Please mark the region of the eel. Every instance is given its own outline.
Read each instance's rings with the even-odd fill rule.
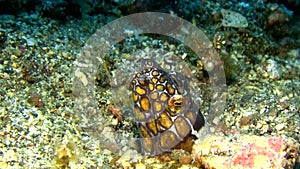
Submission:
[[[185,142],[187,138],[200,129],[205,123],[204,117],[193,100],[191,99],[188,84],[188,79],[181,74],[173,71],[168,72],[161,67],[154,61],[150,59],[141,59],[141,70],[133,75],[132,76],[130,87],[134,104],[134,116],[137,122],[137,126],[141,137],[140,140],[140,148],[143,154],[152,156],[167,152]]]

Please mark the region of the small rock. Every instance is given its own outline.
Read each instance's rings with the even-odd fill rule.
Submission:
[[[164,163],[168,163],[168,162],[172,161],[172,160],[169,154],[161,154],[163,155],[159,156],[159,160]]]
[[[29,100],[28,100],[31,105],[38,107],[42,107],[43,106],[42,97],[39,95],[34,95],[30,97]]]
[[[4,43],[6,41],[7,37],[6,33],[4,31],[0,31],[0,44]]]
[[[179,160],[180,164],[190,164],[192,161],[192,157],[190,156],[185,155],[181,156]]]
[[[18,154],[13,150],[9,150],[4,154],[3,159],[8,162],[17,162],[18,160]]]
[[[77,71],[76,70],[75,75],[78,79],[79,78],[84,86],[87,86],[88,82],[88,80],[86,76],[83,72]]]
[[[293,49],[287,52],[287,56],[291,58],[300,58],[300,49]]]
[[[121,166],[124,168],[130,168],[131,166],[132,165],[128,162],[124,160],[120,160]]]
[[[272,7],[268,7],[273,11],[272,12],[268,17],[268,24],[271,26],[275,24],[281,24],[286,22],[289,21],[290,17],[292,17],[293,14],[294,13],[283,6],[276,6],[275,4],[275,8],[272,10]]]
[[[252,120],[250,116],[245,116],[241,118],[240,121],[240,126],[242,127],[250,125]]]
[[[288,21],[289,20],[287,15],[283,12],[279,12],[275,11],[276,12],[272,12],[268,17],[268,23],[269,25],[280,24]]]
[[[35,39],[31,38],[27,39],[26,38],[26,42],[28,46],[35,46],[36,44],[37,43]]]
[[[275,60],[271,59],[269,59],[263,63],[256,69],[263,78],[268,78],[272,80],[277,80],[281,78],[282,74],[280,68],[278,64]]]
[[[285,124],[281,123],[282,124],[277,124],[275,127],[275,128],[277,131],[281,131],[283,128],[284,130]]]
[[[49,57],[50,56],[54,56],[55,54],[55,52],[51,50],[48,52]]]
[[[227,27],[241,28],[245,28],[248,27],[248,23],[246,18],[242,15],[240,13],[228,10],[222,9],[221,8],[222,18],[223,16],[222,21],[222,26]]]
[[[277,63],[275,60],[270,59],[266,61],[266,70],[269,76],[269,78],[275,80],[275,79],[279,79],[281,76],[281,72]]]
[[[140,163],[136,164],[135,165],[135,169],[146,169],[146,166],[144,164]]]

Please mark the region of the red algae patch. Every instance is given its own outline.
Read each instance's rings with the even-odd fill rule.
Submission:
[[[293,168],[296,160],[299,154],[297,154],[299,146],[297,142],[290,138],[283,138],[274,136],[272,137],[261,136],[239,135],[234,136],[233,138],[229,136],[220,136],[212,135],[200,142],[195,144],[193,148],[193,152],[196,162],[201,166],[205,168],[212,169],[212,168],[217,169],[224,169],[229,168],[227,169],[249,168],[247,169],[266,168],[272,169],[281,168]]]

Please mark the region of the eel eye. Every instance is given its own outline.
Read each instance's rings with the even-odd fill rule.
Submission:
[[[179,102],[175,101],[174,104],[176,106],[181,106],[182,102]]]
[[[182,105],[182,95],[177,95],[177,94],[173,96],[168,100],[168,104],[169,108],[172,112],[176,112],[177,114],[179,112]]]

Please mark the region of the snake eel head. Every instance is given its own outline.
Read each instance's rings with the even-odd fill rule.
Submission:
[[[148,59],[143,59],[141,62],[141,70],[132,76],[130,87],[134,104],[134,115],[137,121],[137,126],[141,136],[140,143],[142,151],[144,154],[152,156],[168,151],[184,141],[192,132],[200,129],[205,123],[204,118],[194,101],[191,99],[187,79],[179,73],[175,72],[168,72],[159,66],[155,61]]]

